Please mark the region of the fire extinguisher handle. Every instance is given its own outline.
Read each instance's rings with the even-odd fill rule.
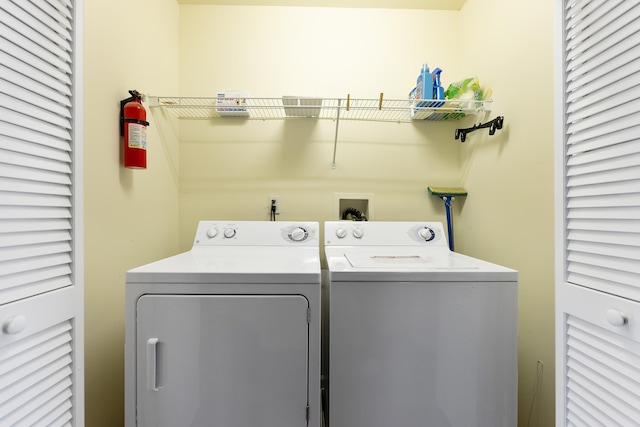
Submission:
[[[138,99],[140,102],[145,101],[145,95],[141,93],[136,90],[129,90],[128,92],[132,95],[133,99]]]

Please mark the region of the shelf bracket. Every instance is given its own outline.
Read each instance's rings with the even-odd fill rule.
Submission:
[[[336,119],[335,134],[334,141],[333,158],[331,166],[332,169],[336,169],[336,157],[337,149],[338,133],[340,118],[341,102],[343,101],[340,99],[338,99],[338,103],[337,110]]]
[[[494,135],[497,129],[502,129],[504,120],[504,116],[497,116],[496,118],[488,122],[479,125],[475,125],[470,128],[460,129],[456,129],[455,134],[455,140],[459,139],[465,143],[467,134],[477,130],[485,128],[489,128],[489,135]]]

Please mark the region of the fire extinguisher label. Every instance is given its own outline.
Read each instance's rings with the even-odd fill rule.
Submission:
[[[147,143],[146,126],[139,124],[133,123],[129,123],[128,130],[128,148],[136,148],[146,150],[147,148]]]

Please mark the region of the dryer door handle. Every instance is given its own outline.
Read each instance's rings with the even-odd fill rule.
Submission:
[[[159,379],[158,375],[159,369],[159,345],[160,343],[158,338],[151,338],[147,340],[146,349],[146,365],[147,389],[155,392],[159,391]]]

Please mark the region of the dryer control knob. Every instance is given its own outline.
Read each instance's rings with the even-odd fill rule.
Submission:
[[[299,242],[305,240],[307,236],[307,232],[303,228],[297,227],[291,231],[290,236],[293,241]]]
[[[236,230],[232,228],[229,228],[224,230],[224,237],[227,238],[231,238],[235,236],[236,234]]]
[[[208,229],[206,233],[209,238],[213,238],[217,236],[218,232],[217,228],[212,227]]]
[[[346,231],[345,229],[340,228],[336,230],[336,236],[341,239],[346,237],[347,232]]]
[[[430,241],[434,239],[435,237],[435,233],[431,228],[426,227],[422,228],[421,228],[418,232],[419,237],[424,240],[426,241]]]
[[[357,228],[352,231],[353,236],[358,239],[362,238],[364,233],[362,229],[359,229]]]

